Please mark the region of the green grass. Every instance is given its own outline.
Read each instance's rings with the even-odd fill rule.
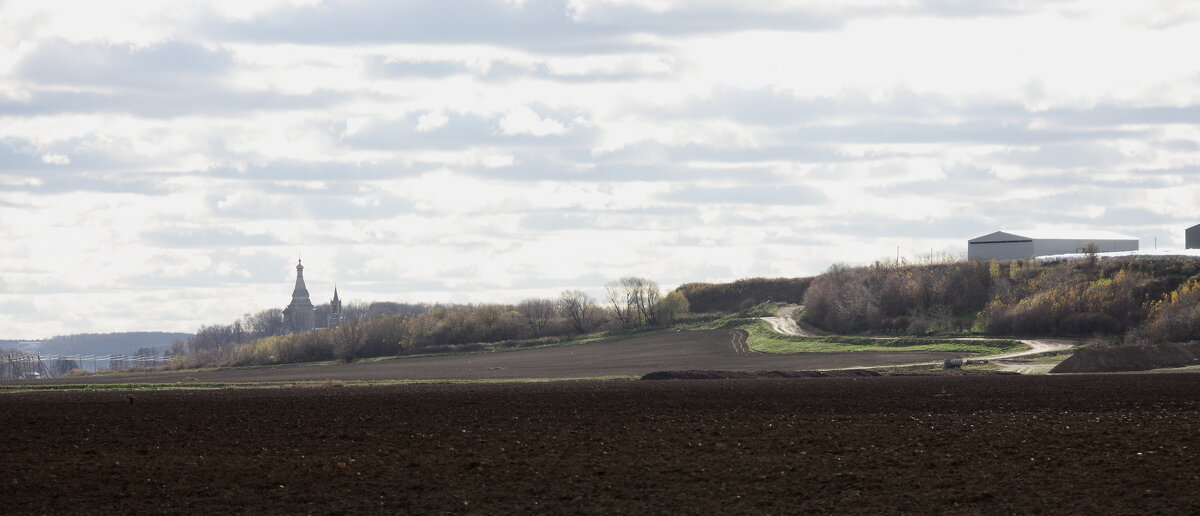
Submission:
[[[837,336],[805,337],[788,336],[774,332],[765,321],[758,319],[729,320],[723,327],[729,329],[740,329],[749,333],[748,344],[752,351],[763,353],[786,354],[813,352],[867,352],[890,351],[923,351],[995,354],[1026,350],[1028,346],[1015,340],[963,340],[943,338],[904,337],[894,338],[880,338]]]
[[[525,378],[458,380],[449,379],[439,380],[407,380],[355,381],[331,380],[295,381],[233,382],[156,382],[86,384],[42,384],[0,385],[0,394],[31,392],[80,391],[81,392],[192,390],[299,388],[350,387],[363,387],[424,384],[489,384],[512,383],[536,383],[582,381],[614,381],[637,380],[638,376],[602,376],[598,377],[563,378]]]
[[[676,328],[688,330],[721,329],[728,328],[732,325],[738,324],[740,321],[762,317],[774,317],[780,304],[772,302],[765,302],[745,310],[723,316],[715,320],[702,323],[697,323],[692,325],[678,326]]]

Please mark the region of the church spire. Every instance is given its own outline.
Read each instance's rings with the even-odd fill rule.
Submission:
[[[312,331],[315,327],[315,308],[312,304],[304,281],[302,261],[298,258],[296,269],[296,280],[291,302],[283,311],[286,326],[290,332]]]
[[[306,287],[303,276],[303,267],[302,263],[299,259],[296,268],[297,273],[295,286],[293,294],[293,302],[300,299],[307,301],[311,304],[309,300],[309,294]]]
[[[342,307],[341,302],[339,298],[337,289],[335,283],[333,299],[330,304],[330,310],[328,316],[328,327],[332,327],[337,325],[343,320]]]

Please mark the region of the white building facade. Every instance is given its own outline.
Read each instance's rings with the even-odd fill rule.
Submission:
[[[1007,260],[1026,259],[1034,257],[1085,252],[1089,244],[1095,243],[1098,252],[1138,251],[1140,243],[1136,237],[1106,231],[1038,230],[1003,230],[978,237],[968,241],[968,260]]]

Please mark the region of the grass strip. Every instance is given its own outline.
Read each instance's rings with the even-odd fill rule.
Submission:
[[[989,354],[998,354],[1027,350],[1028,346],[1016,340],[1006,339],[989,340],[916,337],[882,338],[843,336],[804,337],[783,335],[772,330],[768,324],[760,319],[730,320],[723,328],[744,330],[749,334],[748,343],[751,350],[759,353],[788,354],[814,352],[859,352],[904,351],[950,352]]]

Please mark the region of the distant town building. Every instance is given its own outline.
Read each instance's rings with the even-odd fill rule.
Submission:
[[[342,306],[338,294],[336,286],[335,285],[333,298],[330,304],[330,308],[326,327],[332,327],[342,322],[343,318]]]
[[[1200,224],[1188,228],[1185,232],[1185,238],[1186,242],[1185,247],[1188,249],[1200,249]]]
[[[290,333],[310,331],[315,329],[316,310],[310,299],[303,277],[303,265],[298,259],[296,280],[291,302],[283,311],[286,332]]]
[[[299,259],[296,268],[296,280],[291,302],[283,311],[285,332],[291,333],[311,331],[319,328],[335,326],[345,319],[341,301],[336,288],[327,314],[318,317],[318,311],[311,301],[303,276],[303,266]]]
[[[968,240],[968,258],[972,260],[986,260],[995,259],[1002,260],[1025,259],[1033,257],[1085,252],[1090,244],[1095,244],[1098,252],[1138,251],[1140,242],[1134,237],[1106,231],[1018,230],[1003,230]]]

